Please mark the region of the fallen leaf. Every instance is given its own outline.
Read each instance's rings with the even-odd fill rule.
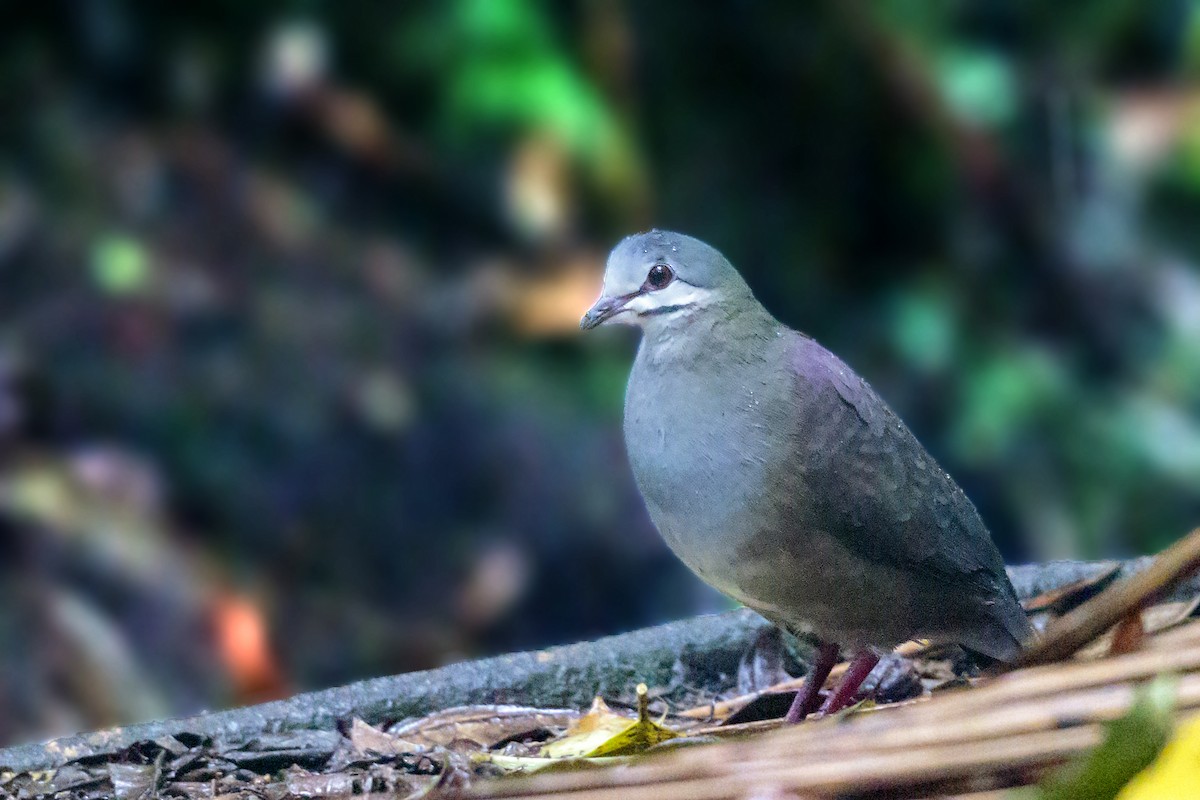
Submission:
[[[506,705],[483,705],[452,708],[390,727],[387,733],[424,747],[443,747],[457,739],[470,739],[489,747],[527,731],[543,728],[562,729],[581,717],[578,711],[569,709],[543,709]]]
[[[1138,651],[1146,638],[1146,631],[1144,626],[1141,611],[1134,610],[1115,626],[1113,631],[1111,647],[1109,651],[1110,655],[1123,655]]]
[[[304,797],[317,797],[333,795],[348,796],[354,791],[354,777],[344,773],[325,774],[315,773],[293,766],[283,772],[282,781],[289,796]]]
[[[1021,603],[1027,613],[1049,611],[1060,614],[1070,610],[1096,594],[1114,580],[1122,566],[1119,562],[1112,562],[1111,565],[1092,576],[1063,585],[1034,596]]]
[[[404,753],[418,753],[426,749],[418,744],[380,730],[358,718],[354,718],[346,732],[346,737],[357,752],[364,754],[372,753],[380,755],[396,755]]]
[[[56,770],[30,773],[33,783],[34,794],[51,796],[61,792],[78,789],[100,782],[101,779],[74,765],[68,764]]]
[[[487,764],[509,773],[528,773],[548,770],[621,763],[629,755],[640,753],[661,742],[676,738],[679,734],[650,719],[648,709],[648,690],[644,683],[637,687],[638,713],[634,720],[613,711],[598,696],[588,713],[578,719],[569,729],[566,736],[542,746],[537,756],[519,756],[500,753],[472,753],[471,760],[477,764]]]
[[[1117,800],[1171,800],[1194,796],[1198,782],[1200,765],[1200,719],[1195,719],[1180,730],[1163,749],[1151,765],[1136,775],[1117,795]]]
[[[1141,618],[1145,634],[1150,635],[1175,627],[1187,621],[1200,605],[1200,596],[1187,601],[1167,602],[1152,606],[1142,611]],[[1076,653],[1075,657],[1083,660],[1103,657],[1112,651],[1115,627]]]
[[[566,737],[543,746],[539,754],[550,758],[573,757],[593,758],[607,756],[626,755],[643,751],[649,747],[680,735],[675,732],[651,720],[648,713],[648,689],[644,683],[637,686],[638,714],[636,719],[632,720],[612,712],[600,698],[596,698],[589,713],[571,728]]]
[[[1153,762],[1166,743],[1172,727],[1178,682],[1173,676],[1161,676],[1138,689],[1132,706],[1125,716],[1108,724],[1105,738],[1098,746],[1078,760],[1053,773],[1041,783],[1036,797],[1040,800],[1107,800],[1114,797],[1129,780]],[[1173,798],[1186,798],[1189,794],[1175,794]]]
[[[113,796],[119,800],[139,800],[150,797],[157,786],[160,774],[160,768],[157,763],[145,764],[123,764],[113,763],[108,765],[109,776],[113,787]]]

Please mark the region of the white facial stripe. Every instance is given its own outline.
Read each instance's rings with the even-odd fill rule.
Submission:
[[[679,311],[686,310],[682,307],[698,308],[707,306],[712,297],[711,290],[693,286],[677,280],[662,290],[648,292],[632,299],[625,306],[632,312],[640,315],[652,313],[659,309],[679,307]]]

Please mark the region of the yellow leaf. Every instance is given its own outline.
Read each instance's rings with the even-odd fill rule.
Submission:
[[[598,696],[588,713],[574,723],[564,738],[546,744],[539,751],[537,756],[512,756],[499,753],[478,753],[471,756],[476,763],[488,763],[507,773],[526,773],[616,764],[625,762],[630,755],[642,752],[657,743],[678,737],[677,733],[651,720],[648,711],[648,689],[643,683],[637,687],[638,713],[636,720],[614,713]]]
[[[637,686],[638,706],[638,718],[634,720],[614,714],[600,698],[596,698],[590,711],[571,728],[565,738],[549,743],[542,748],[539,755],[546,758],[588,758],[623,755],[640,752],[657,743],[677,737],[677,733],[649,719],[647,689],[644,683]]]
[[[1200,795],[1200,718],[1196,718],[1182,728],[1165,747],[1153,763],[1134,777],[1118,794],[1117,800],[1176,800]]]

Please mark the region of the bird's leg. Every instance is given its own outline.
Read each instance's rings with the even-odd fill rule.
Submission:
[[[862,650],[854,657],[843,678],[819,710],[821,715],[832,714],[851,704],[859,688],[880,660],[880,656],[869,650]]]
[[[801,721],[816,709],[820,701],[820,691],[837,660],[839,647],[835,644],[822,642],[819,646],[815,660],[793,702],[785,718],[786,723],[793,724]]]

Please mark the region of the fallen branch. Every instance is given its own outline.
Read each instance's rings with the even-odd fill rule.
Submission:
[[[333,729],[338,721],[356,717],[372,722],[422,715],[453,706],[498,703],[516,703],[541,707],[586,707],[595,694],[618,695],[628,693],[639,681],[658,687],[669,684],[677,664],[682,662],[693,678],[717,683],[721,674],[735,674],[738,660],[768,623],[746,609],[681,621],[594,641],[461,663],[434,670],[371,680],[255,706],[166,721],[144,723],[0,750],[0,765],[17,771],[53,768],[82,757],[120,751],[135,742],[180,733],[223,738],[232,743],[248,741],[267,732]],[[1112,562],[1055,562],[1009,568],[1018,595],[1024,598],[1094,575],[1111,567]],[[1176,586],[1174,596],[1187,597],[1200,592],[1200,581],[1194,578]],[[1120,573],[1125,576],[1146,570],[1151,558],[1124,562]]]
[[[171,720],[142,723],[0,750],[0,766],[17,771],[48,769],[82,757],[121,750],[138,741],[184,733],[206,737],[221,737],[231,744],[248,741],[263,733],[303,730],[333,730],[338,721],[356,717],[373,722],[419,716],[453,706],[510,703],[548,707],[586,708],[597,694],[617,695],[629,692],[641,681],[657,687],[670,683],[675,665],[682,661],[697,678],[717,682],[719,673],[736,674],[738,660],[768,622],[745,609],[695,618],[592,641],[454,664],[437,669],[363,681],[341,687],[297,695],[285,700]]]

